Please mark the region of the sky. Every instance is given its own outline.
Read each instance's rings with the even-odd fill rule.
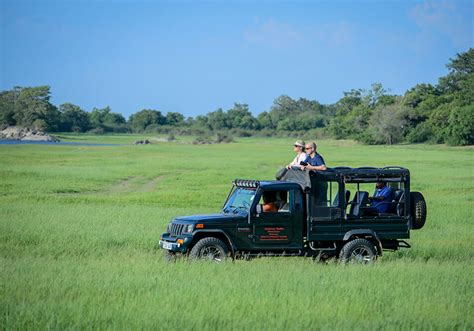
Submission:
[[[109,106],[126,117],[142,109],[155,109],[164,112],[179,112],[187,116],[205,114],[220,108],[227,110],[236,102],[248,104],[254,115],[270,110],[274,99],[281,95],[316,100],[324,104],[334,103],[343,96],[343,92],[356,88],[370,89],[372,83],[379,82],[392,93],[400,94],[419,83],[437,83],[438,78],[448,72],[446,66],[450,58],[473,47],[473,1],[207,1],[86,1],[82,0],[44,1],[0,0],[0,91],[18,87],[50,85],[53,105],[70,102],[88,110]]]

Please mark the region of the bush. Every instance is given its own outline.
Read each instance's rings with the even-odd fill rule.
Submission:
[[[452,145],[469,145],[474,144],[474,105],[471,104],[467,106],[454,108],[451,112],[449,117],[448,132],[448,137],[447,142]]]
[[[259,131],[257,135],[259,136],[266,137],[270,137],[274,136],[275,132],[275,130],[269,129],[263,129]]]
[[[129,133],[130,131],[129,127],[125,124],[117,125],[115,125],[110,128],[112,132],[117,133]]]
[[[437,143],[441,143],[445,142],[449,134],[448,130],[449,124],[449,118],[451,110],[448,104],[445,104],[432,111],[428,120],[432,127],[433,133],[432,140]]]
[[[433,130],[429,122],[422,122],[415,127],[410,130],[406,137],[406,141],[410,143],[420,143],[428,141],[432,139],[433,137]]]
[[[45,120],[41,119],[37,119],[33,122],[33,126],[35,130],[44,131],[46,131],[48,127],[48,126]]]
[[[253,133],[251,131],[242,129],[233,129],[230,131],[232,135],[240,137],[249,137],[253,136]]]
[[[88,131],[88,133],[93,134],[100,135],[105,133],[105,130],[103,128],[99,127],[97,128],[95,128]]]
[[[170,141],[168,142],[176,140],[176,138],[173,132],[170,132],[167,138],[167,141]]]
[[[328,135],[323,128],[315,128],[317,129],[312,129],[302,133],[301,136],[304,140],[308,141],[319,140],[327,137]]]
[[[216,142],[219,143],[229,143],[234,141],[233,137],[231,135],[222,133],[218,133],[217,135]]]
[[[197,144],[211,144],[213,143],[212,138],[207,135],[200,135],[196,137],[196,138],[192,143],[196,145]]]

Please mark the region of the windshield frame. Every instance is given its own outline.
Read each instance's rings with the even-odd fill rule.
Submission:
[[[242,213],[249,213],[252,209],[259,189],[254,188],[240,187],[234,185],[231,190],[221,210],[221,212],[227,214],[233,213],[231,214]],[[248,203],[248,209],[245,205],[241,204],[238,206],[232,206],[231,203],[234,203],[235,198],[241,191],[253,192],[253,197],[247,201],[243,200]],[[251,194],[247,194],[250,196]]]

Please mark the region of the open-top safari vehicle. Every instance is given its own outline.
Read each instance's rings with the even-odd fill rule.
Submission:
[[[402,247],[410,248],[406,240],[410,238],[410,230],[423,228],[426,218],[426,204],[422,193],[411,191],[409,170],[401,167],[388,167],[382,168],[364,167],[358,168],[339,167],[321,171],[287,170],[277,176],[278,180],[268,181],[246,180],[235,180],[230,193],[220,213],[216,214],[178,217],[169,224],[159,243],[168,259],[173,259],[183,254],[193,259],[210,259],[218,262],[228,258],[274,255],[317,257],[321,259],[336,257],[344,261],[352,261],[365,263],[373,261],[385,250],[396,250]],[[385,212],[381,212],[372,206],[368,191],[372,190],[376,182],[382,182],[389,187],[392,195]],[[264,211],[264,197],[271,197],[275,208],[271,211]]]

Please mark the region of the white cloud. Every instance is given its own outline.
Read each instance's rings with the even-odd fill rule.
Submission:
[[[441,37],[445,37],[449,39],[455,47],[469,47],[473,42],[473,30],[472,21],[463,16],[463,10],[467,10],[468,17],[472,18],[472,3],[464,3],[467,5],[464,9],[459,7],[460,3],[456,3],[452,1],[426,1],[415,6],[410,10],[409,15],[418,26],[420,30],[415,38],[418,43],[427,43],[434,42]]]
[[[352,43],[355,37],[354,30],[354,26],[346,22],[335,22],[318,24],[310,28],[297,27],[293,25],[284,22],[280,22],[273,19],[268,19],[264,21],[257,20],[256,24],[249,28],[245,29],[244,34],[244,39],[246,43],[268,46],[279,49],[290,48],[299,45],[315,44],[322,47],[340,47]]]
[[[253,44],[268,45],[275,48],[285,48],[293,46],[303,40],[302,32],[297,29],[293,26],[289,24],[277,21],[273,19],[269,19],[262,22],[258,22],[255,26],[248,28],[244,31],[244,38],[247,43]]]
[[[321,41],[327,46],[338,47],[350,44],[354,41],[355,35],[355,27],[347,22],[343,21],[335,22],[322,24],[314,34],[317,40]]]

